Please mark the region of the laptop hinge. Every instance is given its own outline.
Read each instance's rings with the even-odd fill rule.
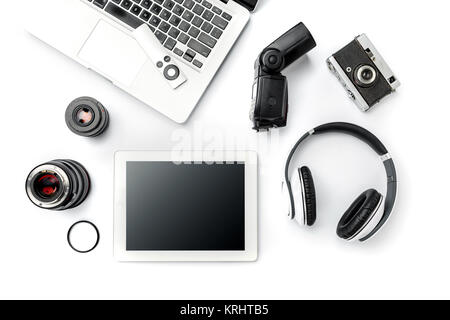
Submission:
[[[258,0],[234,0],[234,1],[243,6],[250,11],[254,11],[255,8],[258,2]],[[224,3],[228,3],[229,0],[219,0],[222,1]]]

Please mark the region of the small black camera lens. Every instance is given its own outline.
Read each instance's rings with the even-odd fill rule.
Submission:
[[[65,210],[74,208],[81,204],[86,198],[90,189],[90,181],[89,176],[85,168],[77,162],[72,160],[56,160],[40,165],[31,171],[27,178],[26,185],[26,191],[29,198],[34,204],[41,208],[51,210]]]
[[[82,97],[73,101],[68,107],[65,115],[66,123],[69,129],[76,134],[85,137],[95,137],[101,135],[107,128],[109,124],[109,114],[105,107],[100,102],[93,98],[89,97]]]
[[[355,80],[358,85],[362,87],[369,87],[375,84],[376,81],[378,77],[378,74],[374,67],[373,67],[369,65],[362,65],[357,68],[355,72]]]

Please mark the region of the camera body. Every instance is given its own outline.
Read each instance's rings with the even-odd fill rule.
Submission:
[[[354,100],[358,107],[364,112],[370,109],[384,98],[396,90],[400,85],[399,81],[375,47],[366,35],[362,34],[342,49],[329,58],[327,61],[329,68],[336,76],[348,92],[350,98]]]

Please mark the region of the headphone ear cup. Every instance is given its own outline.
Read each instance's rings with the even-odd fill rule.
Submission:
[[[310,169],[306,166],[299,169],[299,173],[302,184],[302,195],[306,226],[312,226],[315,224],[317,216],[316,207],[316,194],[315,187],[312,174]]]
[[[369,223],[379,206],[382,196],[379,192],[373,189],[370,189],[363,193],[356,199],[345,213],[338,224],[337,231],[337,235],[341,238],[349,241],[355,238],[364,228]]]

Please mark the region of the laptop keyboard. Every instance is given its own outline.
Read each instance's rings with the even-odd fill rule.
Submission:
[[[164,47],[198,69],[202,68],[232,19],[231,15],[206,0],[84,0],[93,4],[133,28],[137,28],[144,23],[148,24],[150,28]]]

